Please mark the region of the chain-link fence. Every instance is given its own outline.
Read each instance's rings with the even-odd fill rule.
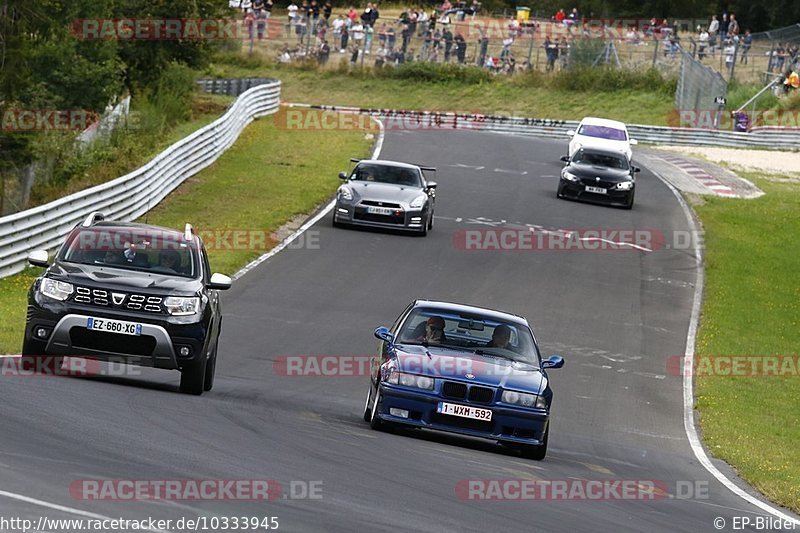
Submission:
[[[728,83],[722,75],[708,66],[695,59],[691,53],[682,51],[675,101],[678,123],[669,125],[697,127],[708,127],[717,128],[720,124],[722,110],[724,109]]]

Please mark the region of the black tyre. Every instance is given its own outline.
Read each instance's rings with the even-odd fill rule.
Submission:
[[[206,372],[206,367],[208,363],[207,358],[203,360],[185,367],[181,372],[180,387],[180,392],[186,394],[201,395],[204,389]]]
[[[371,422],[371,385],[368,390],[364,408],[363,418],[365,422]]]
[[[209,357],[208,363],[206,365],[204,380],[203,390],[207,392],[212,390],[214,382],[215,374],[215,369],[217,356],[218,338],[215,342],[213,350]]]
[[[628,203],[624,206],[624,208],[629,210],[632,209],[632,208],[634,204],[634,199],[635,193],[632,192],[629,199]]]
[[[429,217],[427,229],[430,230],[432,230],[434,225],[434,214],[435,213],[431,212]]]
[[[374,430],[378,430],[384,428],[384,423],[377,415],[378,406],[380,402],[381,396],[379,386],[375,392],[375,396],[370,409],[370,420],[369,418],[370,427]]]

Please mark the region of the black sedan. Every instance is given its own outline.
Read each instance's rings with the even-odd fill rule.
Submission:
[[[372,226],[413,232],[424,236],[433,227],[436,183],[427,180],[423,171],[436,171],[433,168],[386,160],[353,160],[358,163],[350,174],[340,173],[340,178],[345,180],[337,192],[332,221],[334,226],[347,225],[357,225]]]
[[[561,172],[557,194],[558,198],[568,198],[619,206],[629,209],[633,208],[635,192],[635,173],[641,170],[632,165],[624,153],[600,148],[584,147],[577,150],[571,157],[565,156],[560,159],[566,163]]]

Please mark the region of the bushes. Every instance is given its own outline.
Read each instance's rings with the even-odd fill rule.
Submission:
[[[465,84],[477,84],[490,81],[495,78],[491,73],[484,69],[471,66],[466,66],[455,64],[439,64],[424,62],[412,62],[401,64],[394,67],[388,67],[381,69],[375,69],[376,76],[384,78],[416,81],[429,83],[434,82],[457,82]]]
[[[566,91],[589,92],[612,92],[624,90],[641,90],[670,96],[674,95],[677,84],[677,78],[665,78],[658,70],[650,69],[643,71],[632,70],[609,67],[600,67],[582,66],[547,74],[537,71],[528,72],[514,81],[523,85],[549,88]]]

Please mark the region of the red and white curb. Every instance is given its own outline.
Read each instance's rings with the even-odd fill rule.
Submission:
[[[724,197],[735,198],[739,196],[728,186],[724,184],[690,161],[682,158],[670,155],[663,155],[659,157],[669,163],[676,166],[682,170],[716,195]]]

